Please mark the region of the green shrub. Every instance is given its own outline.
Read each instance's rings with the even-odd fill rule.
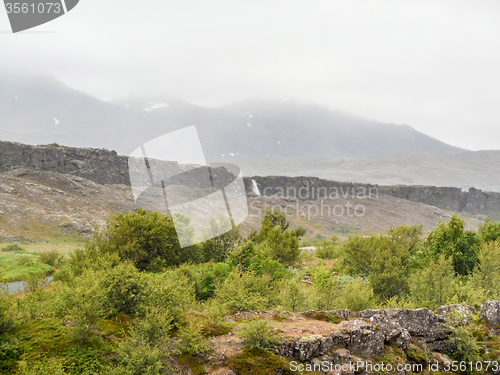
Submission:
[[[64,369],[62,362],[63,361],[52,358],[45,362],[40,361],[35,363],[24,360],[19,361],[17,370],[16,375],[43,375],[47,374],[56,375],[64,375],[68,374]]]
[[[367,237],[350,237],[344,247],[344,262],[352,274],[367,278],[370,282],[376,295],[384,299],[389,299],[395,296],[403,294],[409,290],[408,279],[411,270],[410,263],[421,245],[419,236],[422,232],[422,226],[403,226],[405,225],[390,229],[387,235],[375,235]]]
[[[478,255],[481,243],[481,238],[475,231],[465,231],[465,221],[455,214],[450,219],[449,223],[440,222],[434,231],[429,232],[426,241],[428,252],[428,256],[433,256],[436,260],[442,253],[447,259],[451,258],[456,275],[472,275],[479,262]]]
[[[262,225],[258,233],[253,233],[249,238],[256,243],[261,245],[261,247],[271,259],[276,260],[285,265],[294,265],[299,259],[300,254],[299,243],[299,238],[305,234],[305,229],[301,227],[294,230],[289,230],[289,223],[282,212],[274,211],[268,211],[262,219]]]
[[[369,282],[361,279],[356,279],[355,281],[349,282],[343,284],[341,301],[341,305],[346,309],[353,311],[359,311],[368,309],[376,307],[373,290]]]
[[[100,285],[103,295],[103,305],[106,316],[113,316],[119,313],[130,314],[135,315],[138,311],[138,307],[141,301],[142,296],[145,291],[145,286],[140,273],[134,266],[129,263],[125,263],[106,271],[102,271],[100,275]]]
[[[500,299],[500,244],[497,242],[490,242],[482,245],[478,255],[479,261],[479,267],[474,273],[470,281],[474,288],[475,289],[482,289],[486,291],[487,295],[487,299]]]
[[[455,277],[455,271],[453,267],[451,259],[447,259],[442,254],[436,261],[432,260],[421,270],[417,272],[410,277],[409,283],[411,287],[411,300],[421,307],[425,307],[434,310],[441,306],[453,303],[453,298],[456,296],[459,286]]]
[[[197,262],[201,259],[196,246],[181,248],[177,237],[180,233],[184,241],[189,242],[194,237],[194,230],[189,225],[189,218],[176,213],[176,226],[171,216],[166,216],[158,212],[152,212],[138,208],[137,213],[133,212],[125,214],[121,213],[108,219],[106,226],[103,231],[95,233],[93,243],[86,247],[94,247],[99,253],[114,254],[118,255],[122,261],[130,261],[140,270],[159,271],[169,266],[176,266],[190,261]]]
[[[191,356],[195,356],[200,353],[208,351],[209,349],[207,345],[206,340],[202,333],[202,329],[201,325],[193,323],[184,328],[181,332],[179,343],[179,350],[183,353],[187,354]]]
[[[61,264],[63,257],[57,250],[53,250],[49,251],[46,251],[41,253],[39,259],[39,261],[45,264],[47,264],[54,267],[60,264]]]
[[[244,350],[228,360],[230,369],[241,375],[253,375],[274,374],[289,375],[298,374],[302,375],[303,373],[293,372],[290,368],[290,363],[282,357],[269,351],[263,351],[255,349],[251,350],[244,349]]]
[[[227,258],[230,252],[238,246],[242,239],[238,227],[231,229],[231,222],[222,216],[217,220],[210,217],[210,229],[203,235],[208,239],[201,244],[201,251],[203,255],[203,260],[206,262],[224,262]]]
[[[335,236],[330,240],[323,240],[319,242],[316,246],[316,251],[315,253],[318,258],[323,259],[332,259],[336,258],[339,254],[338,238],[339,237]]]
[[[240,335],[242,338],[242,344],[244,348],[251,349],[266,350],[271,349],[279,345],[283,342],[282,338],[278,337],[275,333],[270,332],[271,328],[265,320],[256,319],[252,320],[241,330]]]
[[[497,241],[500,237],[500,222],[494,221],[488,218],[482,223],[481,223],[478,229],[478,233],[482,241],[486,243],[491,243]]]
[[[71,251],[69,255],[70,259],[68,260],[66,268],[71,275],[77,276],[82,274],[87,270],[91,269],[95,271],[110,269],[121,263],[118,254],[112,254],[104,253],[98,248],[95,246],[89,245],[82,249],[78,248]]]
[[[139,314],[144,315],[143,310],[159,308],[168,311],[172,319],[172,326],[175,328],[180,328],[184,325],[186,312],[191,308],[195,301],[195,292],[193,283],[189,281],[187,277],[177,270],[173,270],[160,275],[150,274],[142,275],[145,284],[145,288],[141,300]]]
[[[159,375],[163,373],[162,369],[166,366],[163,360],[165,354],[162,347],[153,345],[142,338],[134,335],[124,342],[120,343],[117,350],[119,365],[110,372],[113,375]]]
[[[3,246],[2,251],[7,252],[21,251],[25,251],[25,249],[21,247],[17,244],[11,244],[4,247]]]
[[[103,276],[94,270],[88,269],[81,276],[73,279],[64,288],[62,292],[61,299],[66,314],[73,323],[74,332],[78,340],[82,342],[86,342],[92,339],[95,335],[95,326],[98,320],[106,315],[104,305],[105,293],[100,283]]]
[[[169,333],[173,328],[173,319],[170,312],[167,309],[153,306],[150,306],[145,309],[145,315],[141,317],[131,329],[134,335],[140,337],[147,342],[151,344],[165,344],[170,342]]]
[[[19,256],[16,260],[17,265],[20,266],[28,266],[32,265],[37,262],[36,261],[32,255],[21,255],[23,256]]]
[[[194,284],[196,297],[196,300],[201,301],[205,301],[214,296],[216,287],[224,281],[230,273],[232,269],[231,265],[226,263],[204,263],[199,265],[187,264],[181,265],[175,272],[186,276],[190,283]]]
[[[245,311],[260,310],[266,308],[269,304],[270,297],[274,298],[274,291],[270,284],[270,276],[265,275],[258,276],[250,272],[240,274],[234,270],[220,287],[216,291],[216,299],[230,311],[241,310]]]
[[[4,289],[0,289],[0,335],[10,331],[14,328],[14,323],[12,311],[12,303],[11,299],[7,293]]]
[[[315,308],[322,310],[331,310],[342,307],[340,303],[340,298],[342,294],[342,289],[341,282],[331,269],[324,267],[319,267],[314,271],[313,278],[313,283],[315,303]]]
[[[46,277],[39,275],[37,276],[31,277],[26,281],[25,290],[27,292],[32,292],[32,293],[36,292],[40,292],[46,281]]]
[[[452,347],[451,357],[454,359],[467,362],[473,362],[480,361],[479,349],[480,349],[474,336],[472,327],[464,323],[463,315],[458,311],[452,311],[447,316],[447,327],[450,333],[447,342]]]
[[[335,273],[332,268],[323,266],[317,268],[312,275],[312,279],[314,283],[313,288],[314,308],[321,310],[348,309],[356,311],[375,307],[376,301],[371,284],[362,278],[345,275],[341,277]]]
[[[285,308],[291,311],[301,311],[306,309],[306,305],[307,298],[306,294],[303,289],[301,283],[301,277],[295,278],[284,281],[281,288],[281,297]]]
[[[137,322],[137,324],[130,329],[130,337],[125,341],[119,343],[117,351],[118,357],[118,366],[111,371],[111,374],[118,375],[157,375],[167,372],[171,373],[172,369],[171,362],[173,355],[178,354],[176,350],[172,349],[172,340],[168,337],[168,333],[173,327],[171,323],[172,319],[168,310],[153,307],[149,307],[146,312],[145,316]]]

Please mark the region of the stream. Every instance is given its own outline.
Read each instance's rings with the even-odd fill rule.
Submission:
[[[8,293],[11,294],[23,292],[25,291],[26,283],[25,281],[13,281],[15,282],[1,283],[0,284],[0,290],[3,289],[8,289]],[[53,278],[53,276],[51,275],[46,277],[44,282],[42,286],[46,286],[50,283]]]

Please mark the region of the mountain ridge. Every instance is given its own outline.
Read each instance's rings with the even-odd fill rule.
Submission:
[[[178,99],[158,100],[154,101],[150,98],[142,103],[139,99],[122,100],[117,104],[102,101],[65,85],[54,79],[37,77],[30,79],[8,79],[0,73],[0,140],[34,144],[57,143],[74,147],[91,147],[112,149],[121,154],[128,154],[145,142],[172,131],[196,124],[207,161],[232,161],[240,158],[299,157],[361,157],[407,149],[440,152],[460,152],[464,150],[440,141],[419,132],[407,125],[387,124],[319,106],[295,102],[257,101],[242,101],[215,108],[197,106]]]

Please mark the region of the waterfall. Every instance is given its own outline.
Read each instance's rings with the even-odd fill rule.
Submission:
[[[253,178],[252,180],[252,190],[255,194],[259,196],[261,195],[257,184],[255,180]]]

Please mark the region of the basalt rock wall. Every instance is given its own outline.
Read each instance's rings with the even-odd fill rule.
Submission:
[[[494,215],[500,213],[500,193],[486,192],[472,188],[467,191],[452,187],[419,186],[415,185],[407,186],[382,186],[358,183],[339,182],[312,177],[297,177],[275,176],[264,177],[256,176],[247,180],[247,191],[251,191],[252,179],[256,182],[261,194],[266,195],[276,194],[286,196],[292,196],[304,200],[313,200],[327,197],[334,198],[347,198],[355,196],[375,199],[381,194],[390,195],[398,198],[426,204],[456,212],[466,212],[471,214]]]
[[[304,200],[313,200],[329,197],[349,198],[354,195],[369,198],[377,198],[381,193],[398,198],[431,205],[451,211],[496,216],[500,213],[500,193],[486,192],[472,188],[467,191],[452,187],[418,186],[382,186],[358,183],[340,182],[312,177],[257,176],[245,178],[245,185],[248,193],[252,194],[252,178],[256,183],[262,195],[291,195]],[[23,169],[30,170],[49,171],[79,176],[101,184],[121,184],[130,185],[128,165],[128,157],[119,155],[115,152],[103,149],[73,148],[54,145],[34,146],[9,142],[0,142],[0,173],[22,173]],[[190,186],[197,186],[197,181],[203,180],[195,173],[181,173],[173,182]],[[234,176],[223,168],[212,169],[213,176],[224,185],[233,180]],[[174,162],[167,162],[169,169],[178,168],[179,172],[184,172],[184,167]]]

